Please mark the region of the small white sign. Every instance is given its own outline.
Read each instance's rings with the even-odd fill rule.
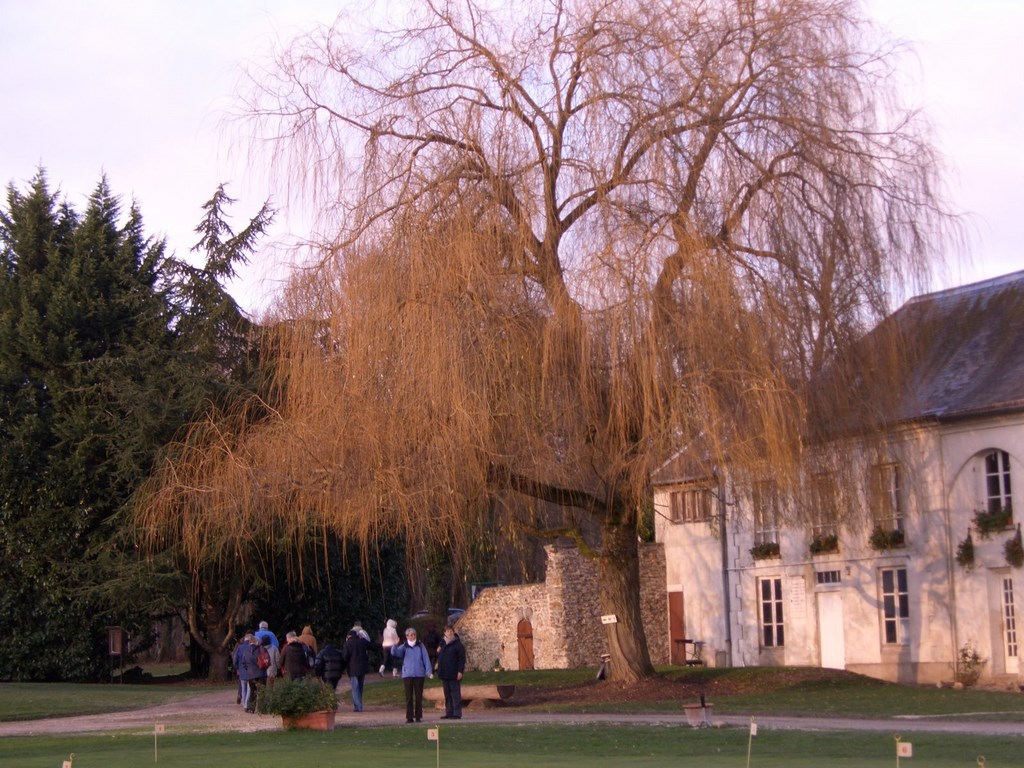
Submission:
[[[431,728],[427,730],[427,737],[429,741],[439,741],[439,733],[437,728]]]
[[[899,741],[897,744],[897,756],[903,758],[911,758],[913,755],[912,743]]]
[[[601,619],[602,624],[613,624],[618,622],[617,615],[613,614],[603,615],[602,614]]]
[[[752,736],[756,736],[757,734],[757,726],[756,722],[751,722],[750,727],[750,735]]]
[[[154,729],[154,734],[165,734],[165,724],[155,724]]]
[[[72,762],[68,760],[64,760],[62,764],[62,768],[72,768]]]

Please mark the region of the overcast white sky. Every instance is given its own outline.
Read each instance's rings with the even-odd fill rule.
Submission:
[[[219,122],[236,89],[239,70],[246,60],[316,22],[332,22],[343,0],[0,0],[0,100],[5,114],[0,123],[0,183],[23,186],[40,165],[46,169],[52,187],[59,187],[79,209],[105,171],[115,193],[138,200],[149,233],[167,236],[170,249],[183,256],[192,245],[201,206],[222,180],[238,200],[233,223],[241,227],[271,193],[267,181],[233,157]],[[950,189],[953,207],[974,214],[973,262],[950,275],[949,284],[970,282],[1024,268],[1019,221],[1024,183],[1024,88],[1019,84],[1024,65],[1024,0],[869,0],[868,9],[897,36],[915,43],[919,61],[908,61],[907,81],[919,83],[911,98],[929,112],[938,129],[938,143],[951,165]],[[257,308],[265,271],[257,262],[234,292],[248,308]]]

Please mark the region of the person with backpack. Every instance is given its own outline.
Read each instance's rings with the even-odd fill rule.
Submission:
[[[261,650],[266,653],[267,667],[266,665],[267,683],[271,685],[280,673],[280,652],[277,646],[272,643],[269,636],[265,635],[260,639]]]
[[[344,671],[345,665],[342,651],[336,648],[330,641],[326,641],[323,647],[315,658],[314,670],[317,676],[332,687],[336,688]]]
[[[311,651],[313,656],[315,657],[319,650],[317,640],[313,634],[312,629],[310,625],[305,625],[301,633],[298,637],[298,640],[307,646]]]

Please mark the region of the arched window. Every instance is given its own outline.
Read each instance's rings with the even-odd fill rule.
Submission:
[[[1011,483],[1009,454],[1005,451],[999,450],[993,450],[985,455],[985,484],[986,504],[988,512],[997,512],[1002,510],[1011,511]]]

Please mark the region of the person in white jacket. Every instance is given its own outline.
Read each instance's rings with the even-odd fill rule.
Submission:
[[[383,656],[384,660],[379,669],[379,673],[382,678],[389,669],[394,677],[398,675],[398,670],[396,667],[396,659],[392,656],[391,651],[393,647],[399,644],[400,638],[397,629],[397,621],[393,619],[388,619],[382,635]],[[397,663],[400,667],[400,659]]]

